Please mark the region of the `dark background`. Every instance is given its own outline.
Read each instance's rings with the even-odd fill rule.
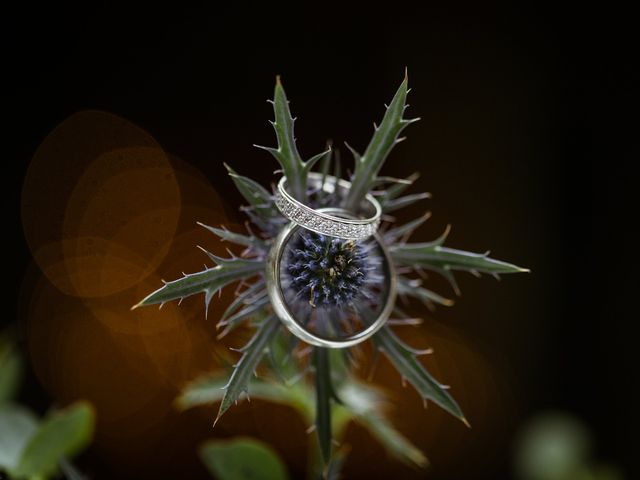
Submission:
[[[424,119],[407,130],[408,140],[393,153],[383,172],[397,177],[421,170],[420,187],[433,193],[434,221],[420,239],[433,238],[447,222],[454,225],[451,243],[460,248],[493,251],[496,257],[532,268],[531,275],[505,278],[501,283],[464,277],[460,283],[465,295],[455,308],[439,315],[509,364],[518,420],[550,407],[571,411],[590,425],[597,440],[596,457],[620,465],[632,479],[637,397],[631,390],[637,380],[633,302],[632,239],[637,218],[630,191],[635,183],[626,167],[634,155],[637,120],[629,105],[634,91],[632,41],[636,38],[626,11],[562,7],[511,8],[458,6],[448,9],[422,8],[396,3],[379,10],[349,7],[344,3],[277,11],[270,5],[206,6],[135,9],[108,5],[24,10],[6,16],[4,77],[12,82],[7,95],[10,154],[3,159],[5,188],[5,308],[4,322],[19,321],[16,297],[30,257],[20,226],[19,206],[21,183],[30,158],[42,139],[67,116],[82,109],[104,109],[144,127],[170,152],[199,167],[231,203],[240,201],[223,172],[222,161],[266,184],[273,178],[274,160],[250,144],[272,144],[269,99],[276,74],[281,74],[295,115],[299,148],[306,157],[321,151],[328,136],[363,150],[371,133],[371,122],[380,120],[383,102],[389,101],[408,66],[410,79],[410,113]],[[509,478],[511,455],[506,450],[503,457],[477,471],[473,478]],[[50,401],[33,379],[23,394],[25,401],[42,410]],[[91,454],[84,464],[89,471],[99,471],[99,454]],[[456,473],[435,471],[431,478],[455,478]]]

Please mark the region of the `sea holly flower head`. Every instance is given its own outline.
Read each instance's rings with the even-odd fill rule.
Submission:
[[[364,243],[325,236],[312,232],[301,232],[289,252],[286,267],[289,277],[289,286],[301,300],[305,300],[313,307],[337,307],[350,306],[361,297],[367,297],[368,293],[364,288],[378,262],[373,252]]]
[[[382,301],[384,274],[394,274],[400,298],[414,299],[430,307],[436,304],[450,306],[453,301],[425,287],[422,280],[425,271],[438,273],[448,280],[455,293],[459,293],[453,272],[463,270],[477,275],[484,273],[497,277],[501,274],[529,271],[515,265],[489,258],[487,253],[473,253],[446,247],[447,232],[431,242],[409,243],[408,239],[429,217],[425,215],[402,225],[386,225],[379,237],[389,254],[396,273],[383,272],[381,251],[369,240],[355,242],[329,237],[301,229],[291,240],[283,258],[283,291],[296,315],[313,317],[324,322],[341,321],[348,311],[363,311]],[[290,365],[299,341],[293,336],[283,343],[284,329],[271,307],[265,284],[266,259],[271,242],[287,223],[275,206],[273,193],[227,166],[230,176],[247,203],[242,209],[254,226],[244,233],[203,225],[217,237],[245,247],[242,255],[224,259],[205,251],[215,266],[167,283],[141,301],[136,307],[181,299],[203,292],[207,307],[216,292],[228,285],[240,283],[236,298],[218,321],[223,334],[244,324],[256,328],[253,337],[240,351],[241,355],[224,387],[216,421],[244,394],[250,393],[252,378],[267,351],[273,374],[266,378],[282,378],[283,365]],[[282,84],[277,77],[272,103],[275,117],[272,123],[277,139],[277,147],[258,147],[269,152],[279,164],[294,198],[313,207],[336,207],[355,213],[367,194],[374,194],[387,214],[429,198],[427,193],[404,193],[417,180],[417,175],[402,179],[378,175],[393,147],[405,139],[399,134],[418,119],[405,118],[408,79],[406,74],[363,154],[348,146],[354,158],[350,188],[341,194],[337,188],[331,193],[310,190],[307,180],[310,171],[315,168],[327,179],[330,170],[336,178],[340,177],[340,165],[330,148],[304,161],[299,152],[294,134],[294,119]],[[425,402],[431,401],[466,423],[464,415],[448,389],[433,377],[417,358],[425,352],[406,345],[387,324],[372,336],[374,346],[386,355],[403,379],[412,385]],[[325,466],[335,452],[332,446],[331,421],[332,403],[346,387],[357,383],[349,373],[351,364],[342,362],[346,356],[330,356],[324,348],[314,347],[311,362],[314,372],[315,410],[315,429]],[[383,429],[372,428],[372,433],[390,452],[403,461],[423,466],[426,460],[412,444],[389,424]],[[273,362],[274,353],[284,349],[287,361]],[[371,426],[354,405],[353,418]],[[403,311],[394,308],[395,323],[402,323]],[[375,412],[375,422],[386,422],[381,412]],[[307,370],[301,369],[295,377],[302,382]],[[264,380],[257,389],[258,395],[266,389]],[[349,408],[349,402],[341,402],[342,408]]]

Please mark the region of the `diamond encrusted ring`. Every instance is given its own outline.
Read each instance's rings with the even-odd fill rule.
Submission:
[[[366,218],[343,218],[316,210],[294,199],[287,191],[287,177],[282,177],[278,184],[275,199],[275,203],[280,212],[288,219],[306,229],[328,236],[351,240],[359,240],[367,238],[375,234],[379,227],[382,210],[380,204],[371,194],[367,194],[365,198],[366,204],[365,209],[370,210],[370,216]],[[328,175],[324,176],[313,171],[308,177],[308,184],[312,187],[323,190],[328,193],[332,193],[337,186],[346,191],[351,187],[351,182]]]

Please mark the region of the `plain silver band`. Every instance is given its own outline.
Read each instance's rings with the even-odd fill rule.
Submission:
[[[382,210],[380,204],[371,194],[367,194],[365,199],[373,207],[374,213],[372,217],[364,219],[350,218],[343,218],[325,213],[305,205],[293,198],[286,190],[287,177],[282,177],[278,183],[275,203],[278,209],[286,218],[307,229],[323,235],[352,240],[358,240],[367,238],[375,234],[379,227]],[[345,180],[311,171],[308,176],[308,183],[328,193],[334,193],[336,186],[346,190],[351,187],[351,183]]]
[[[328,348],[344,348],[353,346],[364,341],[374,335],[386,322],[391,314],[395,304],[397,285],[395,272],[390,255],[379,235],[374,234],[374,238],[383,253],[386,264],[388,281],[388,294],[384,306],[377,319],[365,329],[355,334],[340,340],[331,339],[317,335],[309,331],[296,321],[288,307],[283,294],[281,284],[280,265],[287,241],[301,227],[293,222],[285,227],[276,238],[267,257],[266,278],[267,292],[275,313],[290,332],[307,343],[316,346]],[[334,208],[324,208],[317,211],[322,212],[329,212],[350,215],[345,210]]]

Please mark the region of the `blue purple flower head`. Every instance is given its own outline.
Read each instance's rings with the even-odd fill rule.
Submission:
[[[283,269],[288,277],[287,287],[291,298],[301,303],[306,303],[314,308],[353,307],[356,303],[372,299],[372,286],[380,282],[379,268],[381,261],[379,254],[370,242],[359,242],[330,237],[308,231],[300,231],[292,240],[284,259]]]

